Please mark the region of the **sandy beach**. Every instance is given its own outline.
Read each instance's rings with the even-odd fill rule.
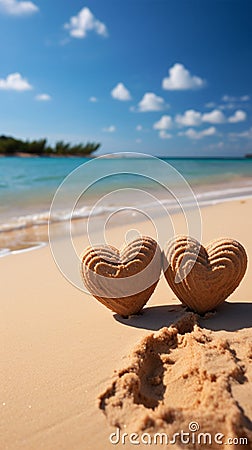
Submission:
[[[0,354],[1,365],[0,402],[0,449],[5,450],[106,450],[113,448],[133,448],[131,443],[112,445],[109,440],[110,433],[115,432],[115,426],[111,425],[111,407],[109,412],[99,407],[99,398],[111,385],[114,372],[130,365],[128,357],[142,339],[164,327],[168,327],[184,315],[185,311],[169,287],[163,276],[142,314],[128,319],[115,315],[96,300],[75,288],[64,279],[53,260],[49,246],[40,249],[0,258],[1,281]],[[252,308],[251,267],[249,263],[245,277],[239,287],[218,310],[212,317],[198,321],[205,337],[210,332],[214,342],[225,339],[236,352],[237,364],[243,367],[243,380],[231,379],[230,384],[232,400],[221,399],[222,405],[215,405],[215,409],[228,417],[229,424],[226,429],[222,422],[218,430],[218,413],[210,432],[232,432],[232,422],[239,412],[241,422],[246,419],[245,427],[251,438],[252,396],[251,340]],[[252,198],[224,203],[202,209],[203,235],[203,244],[218,237],[229,237],[239,240],[245,248],[250,259],[252,252],[251,230],[252,226]],[[184,391],[174,392],[174,408],[178,404],[186,419],[190,416],[189,403],[178,402]],[[118,246],[127,227],[126,225],[108,231],[111,241]],[[139,431],[130,422],[121,416],[118,420],[124,431]],[[184,233],[184,224],[180,215],[175,215],[173,219],[177,229]],[[218,375],[220,368],[212,355],[209,368]],[[78,249],[84,249],[88,239],[78,236]],[[216,448],[251,448],[251,444],[241,446],[222,445]],[[207,411],[203,410],[202,423],[207,428]],[[147,234],[152,232],[147,223],[140,227]],[[234,404],[239,405],[234,417],[230,417]],[[201,424],[201,416],[194,417],[192,412],[191,421],[196,420]],[[163,219],[157,219],[165,231],[166,224]],[[187,361],[187,351],[181,355]],[[199,368],[202,361],[201,355],[198,360]],[[161,444],[153,448],[164,448]],[[191,343],[187,343],[189,352]],[[174,445],[170,448],[181,448]]]

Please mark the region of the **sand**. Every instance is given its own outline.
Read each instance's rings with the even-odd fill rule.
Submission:
[[[1,284],[0,350],[1,370],[0,397],[0,450],[107,450],[113,448],[133,448],[131,443],[112,445],[109,440],[110,434],[117,430],[103,400],[101,409],[101,398],[122,370],[130,366],[137,347],[143,344],[143,339],[151,340],[153,332],[157,332],[158,339],[167,334],[167,327],[175,324],[186,312],[162,277],[143,314],[126,319],[112,313],[96,300],[75,288],[64,279],[54,263],[49,247],[0,258]],[[249,264],[244,280],[239,287],[218,310],[216,314],[199,322],[194,331],[182,333],[177,330],[180,344],[172,350],[172,359],[177,361],[181,376],[187,374],[178,361],[183,360],[183,367],[194,371],[179,389],[179,375],[176,380],[176,396],[171,380],[177,376],[173,364],[166,363],[171,371],[163,379],[164,388],[160,390],[160,373],[154,373],[149,398],[155,398],[151,408],[143,405],[143,419],[147,409],[150,414],[155,414],[155,408],[163,409],[165,415],[172,403],[176,411],[171,429],[188,428],[187,420],[196,421],[206,430],[209,425],[207,404],[196,409],[197,400],[202,401],[202,393],[194,388],[201,383],[207,394],[214,397],[214,405],[209,404],[209,412],[214,411],[209,432],[217,430],[220,424],[220,432],[231,433],[250,433],[252,427],[251,341],[252,307],[251,268]],[[249,259],[252,254],[251,231],[252,227],[251,200],[239,200],[202,209],[203,231],[203,244],[217,237],[229,237],[239,240],[246,249]],[[136,432],[141,428],[138,422],[132,423],[130,410],[122,421],[119,413],[118,422],[123,431]],[[119,247],[127,225],[109,231],[110,242]],[[176,232],[185,233],[183,219],[175,215]],[[202,381],[202,369],[204,362],[213,380]],[[85,237],[77,237],[78,250],[83,250],[87,244]],[[140,229],[147,234],[151,234],[150,225],[142,223]],[[123,392],[122,404],[127,408],[124,398],[128,398],[127,386]],[[164,352],[158,353],[165,356],[170,345],[166,341]],[[164,232],[167,224],[158,219]],[[162,395],[165,400],[162,406],[158,403]],[[208,343],[196,341],[197,336]],[[187,406],[194,398],[192,409]],[[156,445],[152,448],[164,448],[164,445]],[[142,443],[138,448],[149,448]],[[222,448],[240,448],[226,445]],[[213,381],[217,373],[219,382]],[[233,417],[238,421],[235,429]],[[164,390],[169,387],[170,396]],[[180,448],[177,444],[170,448]]]
[[[165,327],[158,331],[142,339],[131,354],[129,365],[118,372],[110,386],[100,397],[100,409],[104,411],[110,424],[120,430],[120,436],[127,430],[126,438],[130,441],[132,434],[136,433],[135,441],[146,443],[167,443],[187,444],[188,449],[200,448],[202,443],[206,443],[213,449],[230,448],[228,439],[245,439],[252,442],[252,431],[250,427],[251,407],[246,398],[247,389],[251,389],[252,373],[252,343],[247,340],[247,332],[239,332],[239,338],[231,333],[215,332],[201,329],[197,324],[197,315],[185,312],[183,317],[169,328]],[[163,433],[163,440],[154,440],[158,433]],[[239,448],[250,448],[242,444],[235,447]],[[181,430],[188,434],[181,435]],[[206,442],[200,434],[204,434]],[[113,440],[115,443],[118,432]]]

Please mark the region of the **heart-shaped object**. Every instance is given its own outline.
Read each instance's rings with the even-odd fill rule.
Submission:
[[[146,303],[152,294],[158,282],[162,268],[161,251],[156,241],[149,237],[143,236],[136,239],[126,246],[120,251],[115,247],[108,245],[87,248],[82,255],[81,260],[81,273],[84,284],[90,293],[103,304],[113,311],[123,316],[127,316],[138,313]]]
[[[205,248],[197,240],[186,236],[177,236],[169,241],[163,256],[163,268],[166,279],[169,285],[181,302],[193,310],[199,313],[204,313],[212,310],[222,303],[237,287],[240,283],[245,273],[247,265],[247,256],[244,247],[237,240],[222,238],[210,242]]]

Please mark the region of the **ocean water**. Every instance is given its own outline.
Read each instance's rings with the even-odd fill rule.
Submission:
[[[88,218],[91,210],[93,215],[101,215],[108,211],[112,213],[120,208],[141,208],[144,204],[147,209],[158,207],[162,204],[172,212],[179,210],[178,199],[190,206],[193,197],[201,206],[235,198],[252,196],[252,159],[179,159],[143,157],[133,157],[94,158],[90,159],[70,158],[0,158],[0,255],[6,255],[9,250],[26,248],[27,234],[28,229],[33,242],[41,241],[40,227],[47,224],[49,219],[53,222],[64,222],[70,218]],[[61,187],[50,214],[51,205],[56,191],[68,175],[68,177]]]

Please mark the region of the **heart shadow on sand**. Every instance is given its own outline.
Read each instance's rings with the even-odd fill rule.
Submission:
[[[252,327],[252,303],[244,302],[225,302],[217,308],[216,312],[210,315],[203,316],[199,316],[199,324],[202,328],[206,328],[215,331],[225,330],[226,331],[237,331],[246,328]],[[152,306],[144,308],[140,314],[124,318],[117,314],[114,314],[114,319],[126,326],[156,331],[163,327],[168,327],[181,318],[189,309],[182,305],[161,305],[159,306]]]

